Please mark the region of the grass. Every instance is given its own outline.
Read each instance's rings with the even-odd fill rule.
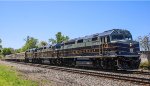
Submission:
[[[19,73],[14,70],[10,67],[2,65],[0,65],[0,86],[38,86],[38,83],[33,81],[23,79],[23,78],[19,76]]]
[[[145,69],[149,69],[150,71],[150,62],[143,62],[140,64],[140,68]]]

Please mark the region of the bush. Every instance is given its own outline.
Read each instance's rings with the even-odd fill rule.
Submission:
[[[4,56],[2,55],[0,55],[0,59],[4,58]]]
[[[3,53],[1,54],[5,56],[6,55],[12,54],[13,50],[12,48],[3,48],[1,53]]]
[[[145,69],[150,69],[150,62],[143,62],[140,64],[140,68]]]

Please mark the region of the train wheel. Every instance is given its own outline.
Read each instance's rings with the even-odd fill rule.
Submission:
[[[59,65],[60,66],[62,62],[61,63],[61,59],[58,58],[56,61],[56,65]]]
[[[27,58],[25,58],[25,62],[28,63],[29,61],[29,59]]]
[[[101,59],[101,65],[102,69],[108,69],[107,66],[107,60],[103,59],[102,61]]]
[[[73,61],[71,65],[73,67],[77,66],[76,65],[76,61]]]
[[[98,68],[97,65],[97,60],[92,60],[92,64],[94,68]]]
[[[51,66],[52,62],[51,59],[49,59],[49,63]]]

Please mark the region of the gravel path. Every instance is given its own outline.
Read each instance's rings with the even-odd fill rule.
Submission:
[[[0,61],[0,64],[4,64],[16,68],[16,70],[20,71],[26,79],[34,80],[39,82],[40,86],[141,86],[143,85],[138,85],[135,83],[125,82],[117,80],[115,80],[104,78],[96,77],[80,74],[69,73],[67,72],[49,69],[44,68],[36,67],[20,64],[12,63],[10,62]]]

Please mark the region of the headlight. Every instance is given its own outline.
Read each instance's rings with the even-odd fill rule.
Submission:
[[[132,47],[132,43],[130,43],[130,47]]]

